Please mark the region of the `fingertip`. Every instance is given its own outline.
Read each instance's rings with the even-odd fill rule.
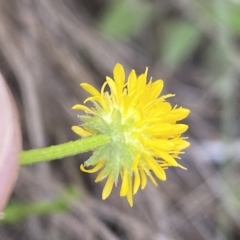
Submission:
[[[21,141],[21,137],[19,119],[17,109],[10,91],[7,86],[3,77],[0,72],[0,111],[1,115],[0,120],[0,178],[0,212],[4,208],[13,190],[18,174],[18,160],[22,145]]]

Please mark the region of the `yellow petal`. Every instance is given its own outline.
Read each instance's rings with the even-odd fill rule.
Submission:
[[[181,150],[182,150],[190,146],[190,143],[189,142],[185,140],[179,139],[179,141],[175,144],[175,148],[174,149],[178,151]]]
[[[188,129],[188,126],[184,124],[175,124],[175,125],[167,123],[159,123],[159,124],[151,126],[147,129],[144,131],[147,131],[145,132],[154,136],[162,136],[166,135],[168,136],[180,134],[184,132]]]
[[[127,170],[124,170],[122,176],[122,183],[120,191],[120,196],[126,196],[128,192],[128,174]]]
[[[188,125],[182,124],[178,124],[174,125],[172,129],[169,133],[170,134],[175,134],[173,135],[177,134],[180,134],[186,131],[187,131],[188,127]]]
[[[175,159],[169,154],[167,152],[161,151],[157,151],[157,154],[164,160],[172,166],[179,166],[179,165]]]
[[[102,195],[102,199],[104,200],[109,196],[111,192],[113,187],[113,183],[114,183],[112,174],[109,174],[108,178],[103,190]]]
[[[124,69],[122,65],[118,63],[114,68],[113,73],[114,79],[116,86],[117,93],[120,95],[122,92],[125,80],[125,74]]]
[[[174,97],[176,95],[174,94],[167,94],[162,96],[158,99],[165,100],[167,98]]]
[[[101,171],[100,172],[97,176],[95,180],[95,182],[98,182],[104,179],[105,177],[105,175],[104,172],[105,174],[104,170],[104,169]]]
[[[79,85],[86,91],[91,94],[91,95],[96,96],[100,95],[99,91],[94,87],[91,85],[87,83],[83,83]]]
[[[106,110],[107,108],[106,102],[105,102],[103,97],[101,96],[93,96],[95,97],[90,97],[84,100],[84,104],[89,101],[96,101],[101,104],[104,109]],[[96,112],[91,112],[93,114]]]
[[[92,135],[93,134],[89,132],[78,126],[74,126],[71,128],[73,132],[74,132],[82,137],[87,137]]]
[[[112,95],[117,96],[117,92],[115,83],[110,77],[106,77],[106,80],[110,88],[111,92]]]
[[[179,164],[178,167],[184,170],[187,170],[187,168]]]
[[[164,123],[160,124],[162,123],[148,127],[145,131],[145,133],[153,136],[154,137],[166,136],[164,135],[168,136],[170,135],[171,137],[171,132],[169,131],[172,131],[173,127],[173,125],[172,124]]]
[[[138,77],[137,82],[137,86],[138,90],[141,89],[145,89],[146,85],[146,80],[147,82],[146,78],[146,74],[144,74],[146,73],[142,74]]]
[[[144,144],[150,148],[156,148],[160,150],[167,151],[169,152],[170,151],[173,149],[175,149],[175,143],[170,140],[158,139],[154,139],[148,140],[150,139],[144,139]]]
[[[129,75],[127,84],[128,94],[129,95],[133,92],[137,91],[136,90],[137,78],[135,70],[132,70]]]
[[[146,75],[147,78],[148,68],[147,66],[144,74]]]
[[[89,97],[84,100],[84,104],[89,101],[96,101],[100,102],[102,100],[100,96],[92,96],[90,97]]]
[[[167,102],[162,102],[158,97],[155,102],[156,106],[153,105],[154,109],[153,107],[154,110],[157,106],[158,110],[157,114],[161,116],[163,116],[172,110],[172,106],[171,104]]]
[[[154,89],[151,91],[153,91],[152,95],[154,93],[156,94],[155,97],[158,97],[161,93],[164,86],[164,84],[163,80],[159,79],[155,81],[151,84],[151,88]]]
[[[140,186],[140,178],[139,171],[137,170],[135,171],[134,172],[135,177],[134,181],[133,194],[136,194]]]
[[[146,154],[145,159],[148,164],[150,168],[160,180],[165,181],[166,179],[166,175],[164,170],[159,165],[155,160],[150,157],[149,158]]]
[[[144,170],[142,169],[140,169],[141,181],[141,189],[144,189],[146,187],[147,181],[146,175]]]
[[[133,162],[132,169],[133,171],[137,169],[140,158],[140,154],[136,154],[138,155],[136,156]]]
[[[72,109],[77,110],[81,110],[85,111],[89,113],[93,113],[95,112],[86,106],[81,104],[76,104],[78,105],[74,105],[72,108]]]
[[[158,185],[156,181],[149,170],[147,170],[147,174],[148,176],[151,180],[155,186],[159,186]],[[145,171],[146,171],[146,170],[145,169]]]
[[[169,118],[172,117],[178,121],[183,119],[187,117],[189,115],[190,111],[189,109],[183,108],[176,108],[178,109],[173,109],[170,114]]]
[[[92,173],[96,172],[103,167],[104,163],[104,161],[100,161],[100,162],[96,164],[93,168],[88,170],[84,168],[83,164],[80,165],[80,168],[83,172]]]
[[[104,93],[105,88],[108,83],[109,82],[105,81],[101,89],[101,95],[105,94]]]
[[[128,189],[127,198],[128,202],[131,207],[133,206],[133,199],[132,184],[132,176],[130,175],[128,175]]]

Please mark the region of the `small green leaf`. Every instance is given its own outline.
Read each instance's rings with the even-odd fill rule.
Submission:
[[[4,216],[1,220],[1,223],[6,224],[13,224],[20,221],[25,218],[29,216],[37,216],[50,215],[50,214],[62,212],[67,210],[69,206],[69,200],[72,199],[79,198],[79,194],[74,187],[67,187],[61,195],[57,198],[53,200],[45,202],[32,202],[28,203],[12,202],[8,204],[4,211]]]
[[[162,58],[163,63],[164,63],[170,67],[177,67],[180,63],[188,58],[196,48],[200,41],[201,37],[201,33],[197,28],[193,26],[189,23],[184,21],[174,21],[169,23],[166,27],[166,29],[163,42],[161,46]]]
[[[229,28],[232,32],[233,33],[239,35],[240,25],[240,4],[234,4],[234,7],[233,5],[229,8],[230,10],[228,22],[228,26]]]
[[[216,13],[216,10],[213,3],[209,2],[205,2],[207,3],[201,5],[201,8],[198,8],[199,15],[200,13],[205,22],[210,24],[210,26],[217,27],[220,23],[221,25],[222,18],[227,22],[224,22],[224,23],[229,31],[234,34],[239,35],[240,23],[240,4],[236,2],[230,1],[225,1],[224,4],[226,9],[224,10],[228,12],[227,16],[221,16],[223,15],[218,16]]]
[[[114,0],[102,17],[100,21],[99,28],[102,32],[110,37],[119,39],[125,39],[130,37],[136,33],[140,28],[144,24],[145,24],[151,13],[152,6],[149,2],[140,1]]]

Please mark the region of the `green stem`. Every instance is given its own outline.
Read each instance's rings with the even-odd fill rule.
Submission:
[[[34,149],[26,151],[22,151],[20,155],[20,165],[24,165],[31,164],[39,162],[44,162],[63,158],[68,156],[72,156],[77,154],[89,151],[106,144],[110,141],[109,137],[105,135],[95,135],[97,136],[88,137],[86,138],[57,145],[39,149]]]

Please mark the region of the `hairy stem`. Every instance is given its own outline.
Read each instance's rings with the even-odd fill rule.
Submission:
[[[105,135],[95,135],[97,136],[93,136],[82,139],[61,144],[44,148],[39,149],[35,149],[24,151],[21,152],[20,157],[20,165],[24,165],[36,163],[49,161],[59,159],[70,156],[89,151],[106,144],[110,141],[109,137]]]

